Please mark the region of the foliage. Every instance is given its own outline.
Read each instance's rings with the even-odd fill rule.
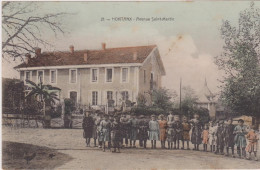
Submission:
[[[75,110],[75,108],[74,101],[70,98],[66,98],[64,99],[65,109],[65,115],[69,115],[73,113],[71,112]]]
[[[157,107],[145,106],[135,106],[137,107],[133,107],[131,111],[132,112],[134,112],[136,116],[142,115],[149,116],[155,114],[153,115],[158,115],[162,114],[166,115],[166,112],[162,109]]]
[[[2,56],[6,56],[14,58],[14,59],[18,57],[23,57],[27,53],[34,53],[34,48],[36,45],[49,46],[53,46],[47,42],[43,37],[42,34],[47,34],[43,31],[51,31],[56,37],[60,33],[64,33],[63,25],[61,19],[68,14],[64,13],[47,13],[43,14],[38,11],[41,7],[35,2],[13,2],[3,2],[2,7],[2,28],[3,32],[2,47]]]
[[[221,29],[221,35],[224,42],[223,53],[219,56],[215,57],[215,62],[219,68],[225,72],[225,76],[223,78],[221,89],[221,98],[223,103],[239,115],[244,114],[244,115],[259,116],[260,114],[260,9],[255,7],[253,2],[252,2],[249,9],[246,9],[240,13],[240,16],[238,22],[238,26],[232,26],[229,21],[223,21]]]
[[[140,93],[139,93],[137,97],[137,100],[138,106],[143,107],[141,106],[146,106],[147,100],[144,94]]]
[[[38,85],[33,82],[29,80],[26,80],[26,82],[30,85],[32,89],[26,97],[27,98],[31,98],[29,97],[34,96],[35,98],[39,97],[41,102],[43,102],[48,105],[51,106],[53,104],[55,104],[55,100],[58,100],[59,102],[58,94],[57,96],[56,92],[61,90],[60,88],[51,86],[52,85],[43,85],[43,84],[41,81]]]
[[[168,111],[172,110],[173,106],[174,106],[173,99],[177,96],[176,92],[172,92],[168,89],[164,88],[158,88],[160,89],[153,90],[152,93],[152,100],[153,104],[152,106],[156,108],[158,108],[164,110],[164,112],[170,112]]]

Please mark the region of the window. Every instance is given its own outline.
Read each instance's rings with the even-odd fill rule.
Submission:
[[[122,82],[128,82],[128,68],[122,68]]]
[[[78,70],[70,70],[70,83],[76,83],[77,79],[77,73],[76,75],[77,71]]]
[[[122,91],[121,95],[122,93],[122,100],[125,101],[129,99],[128,91]]]
[[[106,82],[112,82],[112,69],[106,69]]]
[[[153,86],[154,82],[153,77],[153,73],[151,73],[150,86],[150,90],[153,90],[154,87]]]
[[[97,82],[98,78],[98,70],[96,69],[92,69],[92,82]]]
[[[75,105],[76,107],[77,99],[77,92],[75,91],[71,91],[70,94],[70,99],[72,99],[74,107]]]
[[[42,82],[43,84],[44,80],[43,77],[44,79],[44,72],[42,71],[38,71],[37,74],[38,80],[37,78],[38,83]]]
[[[113,92],[111,91],[107,91],[107,99],[109,100],[113,100]]]
[[[50,73],[50,78],[51,76],[50,81],[52,83],[56,83],[57,75],[57,71],[55,70],[51,70]]]
[[[146,83],[146,71],[145,69],[143,73],[144,75],[144,83]]]
[[[30,71],[26,71],[25,74],[25,80],[31,80],[31,72]],[[27,82],[24,83],[29,84]]]
[[[98,103],[98,92],[97,91],[93,91],[92,94],[92,105],[97,105]]]

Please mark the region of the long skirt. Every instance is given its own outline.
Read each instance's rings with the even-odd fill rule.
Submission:
[[[235,138],[235,142],[237,147],[240,147],[245,148],[246,146],[246,140],[245,136],[240,135],[236,135]]]
[[[192,144],[201,144],[202,143],[202,139],[200,134],[196,134],[195,132],[192,132],[191,139]]]
[[[159,135],[157,131],[150,131],[149,134],[149,140],[159,140]]]
[[[121,135],[119,130],[113,130],[115,131],[111,131],[111,143],[113,148],[119,148],[120,147]]]
[[[188,141],[190,140],[190,136],[189,131],[183,131],[183,140]]]
[[[174,134],[174,129],[170,128],[169,130],[168,128],[167,135],[167,141],[169,142],[173,142],[174,141],[174,137],[175,133]]]
[[[92,129],[84,129],[84,138],[91,138],[92,136]]]
[[[160,141],[165,141],[167,137],[166,130],[165,128],[161,128],[160,131]]]
[[[136,140],[137,138],[137,128],[132,128],[131,130],[130,139],[132,140]]]

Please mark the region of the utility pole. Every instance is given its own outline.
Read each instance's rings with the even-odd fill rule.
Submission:
[[[182,114],[182,103],[181,99],[182,93],[181,94],[182,90],[182,78],[180,78],[180,103],[179,108],[180,106],[179,110],[180,108],[180,114]]]

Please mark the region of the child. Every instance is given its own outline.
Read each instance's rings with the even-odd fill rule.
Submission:
[[[129,139],[128,133],[129,129],[128,125],[129,127],[129,123],[128,119],[127,119],[125,114],[122,114],[120,120],[120,121],[122,125],[122,139],[121,139],[122,141],[121,142],[123,147],[123,138],[125,138],[125,146],[128,147],[128,137]]]
[[[105,119],[100,122],[101,130],[101,139],[103,147],[103,152],[105,152],[106,146],[106,142],[109,142],[110,140],[110,132],[111,124],[109,120],[109,116],[107,115],[105,115]]]
[[[116,147],[118,150],[118,152],[120,152],[120,148],[121,136],[121,127],[120,118],[115,116],[114,119],[113,123],[111,125],[111,144],[113,148],[112,152],[116,152]]]
[[[84,115],[83,123],[82,124],[84,131],[84,137],[86,140],[86,146],[89,147],[90,147],[90,138],[91,140],[93,130],[94,122],[93,118],[90,116],[90,112],[88,111],[86,111]]]
[[[97,147],[97,145],[96,141],[98,137],[97,129],[98,125],[98,121],[100,121],[99,113],[95,113],[97,114],[93,115],[94,124],[93,127],[93,133],[92,137],[94,140],[94,147]]]
[[[168,149],[172,149],[173,148],[174,134],[175,136],[174,130],[174,126],[173,117],[171,117],[167,123],[167,135]]]
[[[201,137],[202,127],[201,122],[199,120],[199,116],[198,114],[194,114],[194,119],[193,119],[189,122],[192,124],[192,128],[191,141],[193,145],[194,143],[194,148],[192,149],[198,151],[199,149],[199,145],[200,145],[202,141]]]
[[[203,151],[207,152],[207,146],[209,138],[209,130],[207,129],[209,129],[207,124],[206,126],[205,124],[204,129],[202,133],[202,137],[203,149],[204,147]]]
[[[132,117],[129,122],[130,130],[131,130],[130,137],[130,146],[131,148],[133,143],[133,148],[136,148],[135,143],[136,145],[137,132],[137,128],[138,124],[135,114],[134,116],[134,112],[132,116]]]
[[[186,140],[187,144],[187,150],[190,150],[189,146],[190,138],[189,131],[191,130],[191,126],[188,122],[187,119],[188,118],[184,116],[183,119],[182,128],[183,126],[182,140],[183,138],[182,143],[182,148],[180,149],[184,149],[184,143]]]
[[[178,115],[175,116],[174,127],[175,132],[174,141],[174,149],[179,149],[179,140],[182,140],[182,124]],[[176,144],[177,142],[177,146],[176,148]]]
[[[226,127],[225,128],[224,137],[225,135],[225,140],[226,152],[226,156],[229,156],[229,147],[231,147],[232,155],[233,158],[235,158],[234,151],[234,130],[235,126],[231,123],[234,121],[230,118],[229,120],[228,118],[228,123]]]
[[[218,126],[216,134],[217,138],[216,145],[217,145],[217,149],[215,153],[216,154],[221,153],[219,154],[224,155],[224,139],[225,135],[224,130],[224,121],[219,121],[219,126]]]
[[[146,121],[144,116],[142,115],[140,115],[140,120],[138,125],[139,133],[139,141],[140,147],[144,147],[146,150],[146,144],[148,137],[149,124],[148,121]]]
[[[252,129],[250,130],[246,136],[249,142],[246,148],[246,150],[249,154],[249,156],[247,158],[248,160],[251,159],[251,155],[252,151],[254,153],[255,161],[258,161],[257,156],[257,144],[259,139],[257,134],[256,131],[256,126],[252,126]]]
[[[168,116],[167,117],[167,122],[169,122],[169,121],[174,119],[174,116],[172,111],[170,111]]]
[[[208,143],[210,146],[210,150],[211,152],[215,152],[215,146],[216,138],[216,134],[217,126],[214,126],[213,122],[211,120],[209,123],[209,139]]]
[[[167,135],[166,137],[167,122],[168,121],[164,120],[164,115],[160,115],[159,118],[160,120],[158,121],[160,129],[160,134],[161,148],[164,149],[165,149],[165,143],[166,139]]]
[[[152,115],[151,117],[152,119],[149,123],[149,139],[151,140],[152,148],[152,149],[156,149],[156,140],[159,140],[159,125],[155,118],[155,115]]]
[[[237,147],[237,152],[239,156],[239,158],[244,158],[246,157],[246,153],[245,149],[246,145],[246,140],[245,135],[247,134],[246,129],[247,128],[243,125],[244,123],[245,122],[241,119],[239,119],[238,122],[239,123],[235,128],[234,130],[235,138],[234,140]],[[242,157],[241,156],[241,149],[242,151]]]

